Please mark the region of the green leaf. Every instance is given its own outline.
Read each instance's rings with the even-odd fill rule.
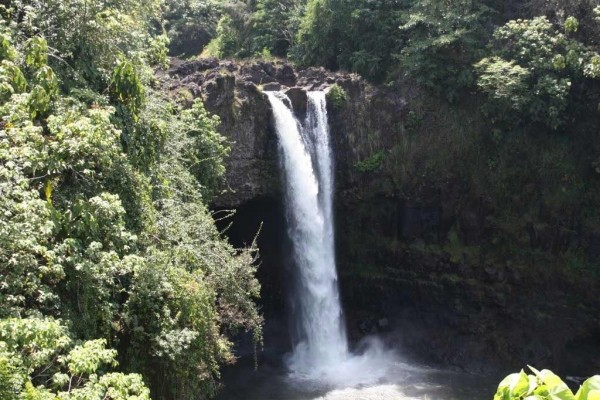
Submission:
[[[596,400],[600,399],[600,375],[596,375],[588,379],[582,384],[577,393],[575,397],[576,400]]]
[[[26,51],[25,64],[30,67],[38,69],[46,65],[48,57],[48,45],[45,39],[39,36],[35,36],[27,41],[26,46]]]
[[[600,400],[600,390],[591,390],[588,395],[587,400]]]
[[[500,399],[505,400],[524,397],[523,396],[530,393],[530,381],[528,376],[527,376],[522,369],[521,372],[509,375],[500,383],[494,400],[498,400]]]
[[[548,390],[548,398],[552,400],[575,400],[575,397],[571,391],[565,383],[555,374],[549,370],[545,370],[539,371],[531,367],[530,367],[539,379],[544,383]]]
[[[530,383],[529,378],[522,369],[521,371],[512,383],[511,388],[511,396],[519,398],[529,393]]]

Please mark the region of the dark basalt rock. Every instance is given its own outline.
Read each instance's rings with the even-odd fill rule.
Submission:
[[[217,73],[215,74],[209,74],[205,83],[203,86],[204,99],[205,105],[209,108],[217,109],[224,104],[232,102],[235,96],[234,90],[236,81],[234,75],[221,75]]]
[[[296,85],[297,77],[294,68],[287,64],[284,65],[276,69],[275,78],[284,85],[288,86],[292,86]]]
[[[581,360],[600,360],[597,338],[600,331],[598,285],[592,282],[577,281],[554,270],[546,271],[541,266],[517,265],[508,257],[490,257],[486,252],[497,233],[489,226],[496,209],[486,193],[478,193],[471,183],[448,175],[423,178],[427,170],[427,160],[435,159],[435,143],[446,143],[453,111],[442,101],[433,100],[413,83],[373,87],[355,74],[328,71],[322,68],[295,70],[286,62],[238,62],[209,59],[185,62],[174,60],[168,76],[162,77],[162,85],[185,107],[191,106],[190,98],[202,96],[207,110],[222,118],[219,130],[231,143],[231,153],[227,161],[227,188],[214,199],[213,207],[220,209],[242,208],[258,199],[282,199],[282,189],[276,136],[273,130],[270,103],[260,89],[285,90],[298,116],[304,119],[308,90],[325,90],[333,84],[341,86],[347,94],[347,102],[341,107],[328,106],[333,152],[335,156],[336,226],[341,293],[351,338],[357,340],[366,334],[386,332],[398,346],[430,361],[472,370],[489,371],[497,366],[534,364],[549,367],[573,366],[578,369]],[[537,226],[523,235],[525,246],[543,246],[536,251],[548,251],[549,258],[559,254],[564,243],[581,243],[589,260],[600,260],[600,236],[599,232],[563,233],[559,236],[551,226]],[[271,260],[260,272],[262,277],[280,274],[278,260]],[[378,153],[383,154],[381,163],[370,170],[356,167]],[[590,343],[584,354],[572,356],[565,350],[580,342]],[[459,121],[461,126],[482,124],[468,114]],[[404,168],[408,161],[421,167],[406,173]],[[589,368],[600,368],[599,362],[588,362]]]
[[[241,66],[241,74],[244,80],[252,82],[258,85],[264,85],[264,84],[277,82],[277,79],[275,77],[275,69],[271,64],[262,62],[263,63],[246,64]]]
[[[273,82],[271,83],[267,83],[262,85],[263,90],[268,91],[278,91],[282,90],[282,85],[278,82]]]
[[[299,116],[300,120],[303,120],[306,114],[308,101],[307,92],[301,88],[295,87],[287,90],[285,93],[290,100],[295,113]]]
[[[340,79],[360,87],[358,75],[343,73],[333,73],[321,68],[312,68],[297,72],[290,64],[283,62],[248,62],[220,61],[213,58],[188,61],[172,60],[168,75],[163,77],[163,86],[168,87],[169,92],[185,107],[190,107],[194,98],[201,96],[208,111],[218,115],[221,119],[219,131],[230,140],[232,150],[227,162],[227,189],[214,199],[214,208],[235,207],[255,198],[281,195],[280,178],[277,155],[277,139],[271,127],[271,115],[270,106],[266,97],[261,91],[285,91],[289,98],[296,113],[302,121],[305,117],[307,106],[307,90],[323,90]]]
[[[219,60],[215,58],[203,58],[191,61],[186,61],[180,60],[176,58],[172,58],[171,60],[169,72],[170,75],[177,75],[182,77],[187,76],[194,73],[216,68],[219,66]]]

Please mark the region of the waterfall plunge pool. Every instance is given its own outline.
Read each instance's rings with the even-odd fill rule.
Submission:
[[[287,369],[282,361],[284,354],[278,353],[262,354],[256,370],[252,356],[240,359],[238,363],[225,369],[223,373],[223,388],[216,400],[402,400],[406,399],[433,400],[481,400],[493,398],[500,376],[486,376],[450,371],[403,362],[400,356],[388,359],[389,364],[386,373],[376,381],[365,384],[352,384],[358,378],[354,375],[345,376],[344,371],[340,371],[337,384],[325,384],[296,377]],[[363,370],[364,375],[368,376],[373,371]]]

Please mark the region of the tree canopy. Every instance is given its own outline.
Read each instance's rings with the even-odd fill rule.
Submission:
[[[255,276],[255,248],[235,250],[219,233],[206,204],[219,189],[230,144],[217,132],[218,118],[209,114],[199,100],[186,111],[156,90],[154,70],[165,65],[169,40],[162,31],[164,4],[158,1],[11,1],[0,9],[0,188],[0,275],[0,392],[3,399],[35,399],[150,398],[192,398],[215,392],[220,366],[233,360],[231,337],[239,330],[250,330],[260,342],[262,319],[254,302],[261,290]]]

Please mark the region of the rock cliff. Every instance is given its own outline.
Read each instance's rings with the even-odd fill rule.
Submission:
[[[280,174],[278,166],[276,137],[270,123],[271,114],[268,99],[262,92],[268,90],[282,90],[288,95],[297,114],[301,116],[305,113],[307,104],[307,90],[322,90],[335,83],[342,85],[358,95],[364,90],[364,83],[356,74],[332,73],[322,69],[311,68],[297,72],[290,64],[279,62],[258,62],[238,63],[213,59],[204,59],[186,62],[174,58],[171,67],[163,82],[172,96],[189,105],[194,98],[201,97],[207,109],[221,118],[220,132],[230,140],[232,152],[227,162],[227,188],[214,201],[214,208],[237,207],[255,198],[281,196]],[[338,137],[340,144],[346,139]],[[347,146],[353,143],[343,143]]]
[[[571,255],[577,253],[588,266],[600,262],[598,227],[579,225],[579,229],[568,229],[559,212],[550,211],[546,201],[518,197],[536,184],[510,166],[498,167],[497,147],[485,133],[485,120],[479,111],[476,95],[457,108],[405,81],[375,88],[355,74],[331,72],[315,68],[297,70],[284,62],[237,62],[210,59],[184,62],[175,59],[164,82],[170,93],[185,103],[201,96],[207,109],[221,117],[221,132],[233,143],[227,167],[227,189],[213,201],[216,209],[237,208],[239,217],[228,234],[239,244],[249,243],[260,219],[265,222],[262,236],[263,264],[259,272],[267,305],[278,303],[277,310],[283,309],[285,231],[280,201],[282,193],[277,156],[277,140],[272,128],[270,106],[263,90],[285,90],[299,115],[306,111],[306,90],[323,90],[336,83],[345,93],[344,100],[328,104],[336,167],[336,215],[338,255],[341,289],[351,335],[354,339],[373,332],[388,334],[394,343],[419,357],[472,370],[487,370],[497,367],[519,368],[528,363],[567,372],[590,373],[600,368],[600,307],[598,278],[573,274]],[[528,207],[540,210],[529,215]]]

